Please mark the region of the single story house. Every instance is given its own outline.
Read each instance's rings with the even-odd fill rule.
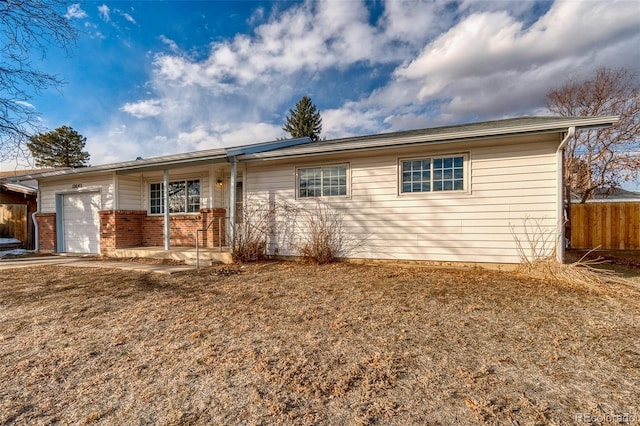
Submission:
[[[510,119],[312,142],[307,138],[273,141],[231,148],[214,149],[84,168],[51,171],[27,176],[39,182],[38,242],[40,251],[108,254],[115,249],[142,246],[194,246],[196,231],[212,224],[201,236],[201,246],[227,245],[240,221],[249,220],[265,206],[274,211],[268,238],[268,254],[296,257],[306,226],[292,226],[289,207],[313,212],[317,208],[330,209],[340,220],[340,229],[353,244],[343,256],[348,258],[504,264],[517,263],[532,252],[562,259],[564,250],[562,180],[563,146],[579,129],[612,126],[618,117],[524,117]]]

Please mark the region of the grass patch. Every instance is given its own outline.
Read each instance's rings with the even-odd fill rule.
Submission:
[[[416,424],[572,424],[577,412],[600,416],[630,413],[640,418],[640,294],[636,288],[620,287],[614,292],[598,291],[489,271],[448,271],[406,267],[337,264],[320,266],[273,262],[246,265],[241,268],[204,268],[197,272],[167,276],[106,269],[84,269],[55,266],[3,271],[0,297],[0,423],[173,423]]]

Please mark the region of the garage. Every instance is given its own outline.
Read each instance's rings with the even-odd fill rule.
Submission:
[[[82,193],[66,194],[62,195],[62,226],[63,228],[61,245],[64,252],[71,253],[100,253],[100,241],[99,234],[100,224],[99,211],[101,208],[101,197],[99,192],[88,192]]]

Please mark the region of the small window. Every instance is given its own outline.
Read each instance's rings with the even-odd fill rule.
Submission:
[[[298,169],[298,198],[319,197],[347,196],[347,165],[333,165],[330,166],[303,168]]]
[[[187,213],[198,212],[200,209],[200,180],[186,180],[184,181],[177,181],[169,182],[168,193],[169,193],[168,204],[170,213]],[[150,186],[150,214],[164,214],[164,183],[152,183]]]
[[[401,160],[401,193],[428,192],[453,191],[462,191],[465,189],[464,180],[464,172],[465,156],[452,156],[450,157],[442,157],[406,160]]]

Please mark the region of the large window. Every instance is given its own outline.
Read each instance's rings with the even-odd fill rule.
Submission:
[[[297,186],[299,198],[318,197],[343,196],[347,196],[347,179],[348,165],[332,165],[328,166],[303,168],[299,168],[297,173],[298,179]]]
[[[168,193],[169,193],[168,204],[170,213],[187,213],[198,212],[200,209],[200,180],[184,180],[182,181],[175,181],[169,182]],[[164,214],[164,183],[152,183],[150,186],[150,214]]]
[[[441,157],[402,160],[400,161],[401,173],[401,193],[429,192],[450,191],[461,191],[465,190],[465,175],[464,170],[465,158],[462,154],[457,156]]]

